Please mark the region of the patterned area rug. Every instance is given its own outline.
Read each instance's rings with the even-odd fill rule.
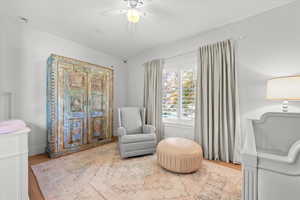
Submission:
[[[207,161],[203,161],[203,166],[198,172],[186,175],[173,173],[165,170],[158,166],[155,156],[146,156],[122,160],[119,156],[116,144],[113,143],[53,160],[33,166],[33,170],[43,194],[46,200],[241,200],[241,172],[237,170],[221,166]]]

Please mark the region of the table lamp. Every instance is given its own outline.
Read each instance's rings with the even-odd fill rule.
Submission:
[[[288,112],[288,101],[295,101],[300,100],[300,74],[299,76],[295,76],[281,77],[275,78],[268,80],[267,85],[267,96],[266,94],[267,99],[274,100],[282,100],[283,102],[282,107],[282,111],[284,112]]]

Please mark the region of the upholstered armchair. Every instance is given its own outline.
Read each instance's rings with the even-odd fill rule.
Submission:
[[[119,146],[120,154],[122,158],[126,158],[135,156],[151,154],[155,153],[157,140],[156,141],[155,127],[145,124],[145,109],[136,107],[124,107],[119,109],[118,110],[119,125],[118,132],[118,142]]]

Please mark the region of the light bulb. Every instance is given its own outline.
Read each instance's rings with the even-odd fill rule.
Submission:
[[[138,23],[140,19],[140,14],[138,10],[134,9],[129,9],[127,13],[127,18],[129,22],[134,23]]]

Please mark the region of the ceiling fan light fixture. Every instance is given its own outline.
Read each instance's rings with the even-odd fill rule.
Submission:
[[[138,23],[140,20],[140,12],[138,10],[134,9],[129,9],[127,12],[127,18],[130,23]]]

